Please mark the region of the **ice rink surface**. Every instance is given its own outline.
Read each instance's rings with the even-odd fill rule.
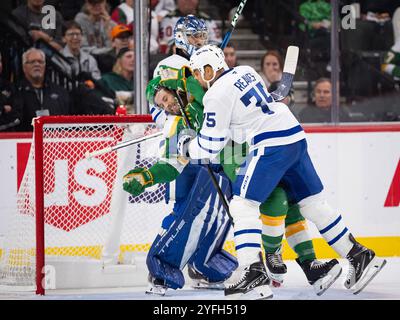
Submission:
[[[322,296],[318,297],[314,292],[312,286],[308,285],[305,276],[300,268],[295,261],[287,261],[288,272],[286,275],[284,284],[279,288],[272,288],[274,295],[273,299],[280,300],[400,300],[400,258],[386,258],[387,263],[381,271],[372,281],[360,294],[356,295],[344,288],[343,284],[347,273],[347,262],[344,260],[338,260],[343,269],[342,274],[337,280]],[[149,295],[145,294],[145,287],[102,289],[72,290],[58,291],[56,290],[48,291],[45,296],[38,296],[31,293],[0,293],[0,300],[224,300],[224,296],[222,291],[209,290],[195,290],[188,286],[181,290],[169,290],[164,297]]]

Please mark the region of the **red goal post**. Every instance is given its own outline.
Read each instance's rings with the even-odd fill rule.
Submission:
[[[125,267],[124,271],[131,272],[143,283],[145,269],[137,265],[139,255],[146,252],[159,229],[162,218],[170,209],[165,202],[165,185],[154,186],[138,197],[132,197],[122,190],[122,176],[130,169],[137,166],[150,166],[157,160],[162,137],[146,140],[137,144],[86,160],[85,154],[129,140],[153,134],[158,130],[149,115],[131,115],[129,116],[47,116],[34,119],[34,135],[27,167],[17,197],[17,209],[10,222],[0,260],[0,285],[16,288],[33,287],[37,294],[44,294],[46,287],[45,266],[55,266],[56,274],[56,288],[63,288],[132,285],[122,271],[104,268],[111,265]],[[94,274],[98,275],[98,279],[92,280]]]

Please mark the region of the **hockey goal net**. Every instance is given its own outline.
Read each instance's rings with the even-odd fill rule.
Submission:
[[[27,166],[17,197],[17,209],[11,220],[2,248],[0,262],[0,284],[2,288],[31,289],[42,295],[47,289],[136,285],[132,282],[142,283],[146,276],[138,264],[148,250],[160,227],[161,220],[170,209],[165,202],[165,185],[154,186],[138,197],[133,197],[122,190],[122,176],[129,170],[137,166],[148,167],[157,160],[161,138],[149,139],[131,146],[88,159],[85,154],[128,140],[142,137],[158,131],[149,116],[51,116],[34,119],[34,135]],[[118,267],[113,269],[107,269],[108,265]],[[128,277],[124,271],[133,273]]]

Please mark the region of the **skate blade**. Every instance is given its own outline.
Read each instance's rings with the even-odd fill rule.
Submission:
[[[357,294],[361,292],[371,281],[380,271],[385,265],[387,261],[384,259],[374,257],[372,261],[369,264],[366,270],[362,276],[357,283],[355,283],[352,290],[353,290],[353,294]]]
[[[279,287],[283,284],[284,280],[284,275],[286,274],[282,274],[272,273],[268,270],[267,269],[267,273],[269,277],[271,280],[271,285],[275,287]]]
[[[268,285],[264,285],[255,288],[252,290],[243,294],[244,293],[239,293],[225,296],[226,299],[231,300],[265,300],[270,299],[274,296],[271,290]]]
[[[200,283],[200,282],[193,285],[192,286],[193,289],[200,290],[224,290],[225,288],[225,287],[224,283],[206,283],[208,284]]]
[[[313,285],[315,291],[318,296],[320,296],[338,279],[342,272],[342,267],[338,264],[336,264],[328,273],[325,277],[316,281]]]
[[[165,295],[165,294],[167,290],[166,288],[158,287],[149,287],[145,292],[145,294],[150,295],[166,296]]]

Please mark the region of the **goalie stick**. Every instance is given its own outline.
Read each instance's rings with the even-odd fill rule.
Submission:
[[[98,150],[91,152],[86,152],[85,154],[85,158],[89,159],[94,157],[108,153],[119,149],[122,148],[135,144],[151,139],[156,138],[162,135],[163,133],[162,131],[150,135],[144,136],[140,138],[129,140],[126,141],[115,145],[110,147],[108,147]]]
[[[276,90],[270,93],[275,101],[281,101],[289,94],[293,81],[296,70],[299,52],[299,48],[296,46],[289,46],[287,50],[282,77],[280,81]]]
[[[206,164],[206,167],[210,176],[212,182],[217,191],[218,194],[222,202],[223,206],[226,211],[229,218],[233,226],[233,219],[231,215],[229,210],[229,206],[223,193],[217,181],[213,172],[210,164]],[[193,129],[193,128],[188,117],[184,111],[184,104],[181,98],[177,92],[176,91],[172,91],[175,97],[179,104],[180,110],[180,111],[188,127],[188,128]]]

